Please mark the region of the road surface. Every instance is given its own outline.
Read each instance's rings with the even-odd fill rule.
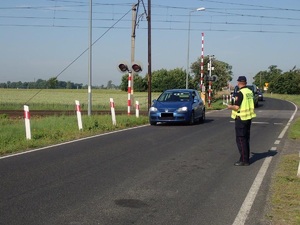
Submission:
[[[230,117],[230,111],[226,110],[208,112],[205,123],[191,126],[185,125],[167,125],[147,126],[111,133],[38,150],[23,154],[0,158],[0,224],[40,224],[71,224],[130,225],[134,224],[145,225],[204,225],[259,224],[262,218],[272,173],[285,139],[284,130],[295,110],[294,105],[288,102],[268,98],[256,109],[257,117],[253,122],[251,132],[251,165],[247,167],[238,167],[232,166],[239,157],[235,142],[234,124]]]

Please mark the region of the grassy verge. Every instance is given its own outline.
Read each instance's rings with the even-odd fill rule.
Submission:
[[[271,189],[271,193],[272,193],[270,201],[271,203],[271,211],[267,216],[269,220],[271,220],[273,225],[300,225],[300,188],[300,178],[296,177],[299,160],[299,154],[290,154],[282,156],[279,166],[273,178]]]
[[[3,116],[0,119],[1,132],[0,135],[0,155],[4,155],[50,145],[60,143],[85,137],[103,133],[111,131],[118,130],[145,124],[148,124],[148,117],[144,116],[137,118],[135,116],[121,115],[116,117],[117,123],[116,127],[113,125],[111,116],[107,115],[98,115],[96,116],[82,116],[83,126],[82,130],[78,130],[77,118],[69,116],[34,118],[30,119],[31,131],[31,140],[27,140],[25,137],[25,129],[24,120],[13,120]]]
[[[300,179],[297,175],[297,173],[299,162],[299,153],[297,148],[295,152],[289,154],[285,154],[281,155],[280,161],[277,169],[272,179],[271,188],[271,195],[270,200],[271,208],[267,215],[266,214],[267,219],[271,221],[273,225],[300,225],[300,188]],[[299,143],[300,141],[300,118],[296,118],[293,122],[288,132],[288,138]],[[300,96],[292,95],[283,95],[267,94],[266,97],[276,98],[290,101],[295,103],[299,108],[300,104]]]

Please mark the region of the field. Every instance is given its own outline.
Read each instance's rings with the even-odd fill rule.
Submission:
[[[0,89],[0,98],[1,110],[7,109],[8,110],[22,110],[24,104],[29,105],[30,110],[73,110],[75,107],[75,100],[78,100],[80,102],[82,110],[87,110],[88,106],[88,93],[86,89],[80,89],[76,90],[68,89],[39,89],[41,90],[33,89]],[[114,99],[116,110],[127,110],[127,105],[128,93],[123,91],[117,90],[112,90],[94,89],[92,92],[92,109],[99,110],[110,110],[110,98]],[[142,110],[146,110],[148,106],[148,92],[135,92],[132,101],[135,105],[135,101],[139,101],[140,109]],[[152,93],[151,99],[156,98],[160,93]]]

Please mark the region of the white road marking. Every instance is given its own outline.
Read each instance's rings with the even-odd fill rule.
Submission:
[[[299,162],[298,168],[297,177],[299,177],[300,179],[300,164]],[[299,153],[299,158],[300,156],[300,151]]]
[[[252,206],[254,201],[262,182],[268,168],[272,159],[272,157],[267,157],[264,161],[264,162],[259,171],[247,195],[233,224],[234,225],[244,225]]]
[[[277,140],[273,143],[276,145],[280,144],[280,140]]]

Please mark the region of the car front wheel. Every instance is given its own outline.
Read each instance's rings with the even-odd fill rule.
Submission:
[[[203,110],[202,115],[199,119],[199,123],[203,123],[205,120],[205,110]]]
[[[195,123],[195,116],[193,111],[190,118],[189,124],[192,125]]]
[[[158,123],[150,121],[150,125],[156,125]]]

